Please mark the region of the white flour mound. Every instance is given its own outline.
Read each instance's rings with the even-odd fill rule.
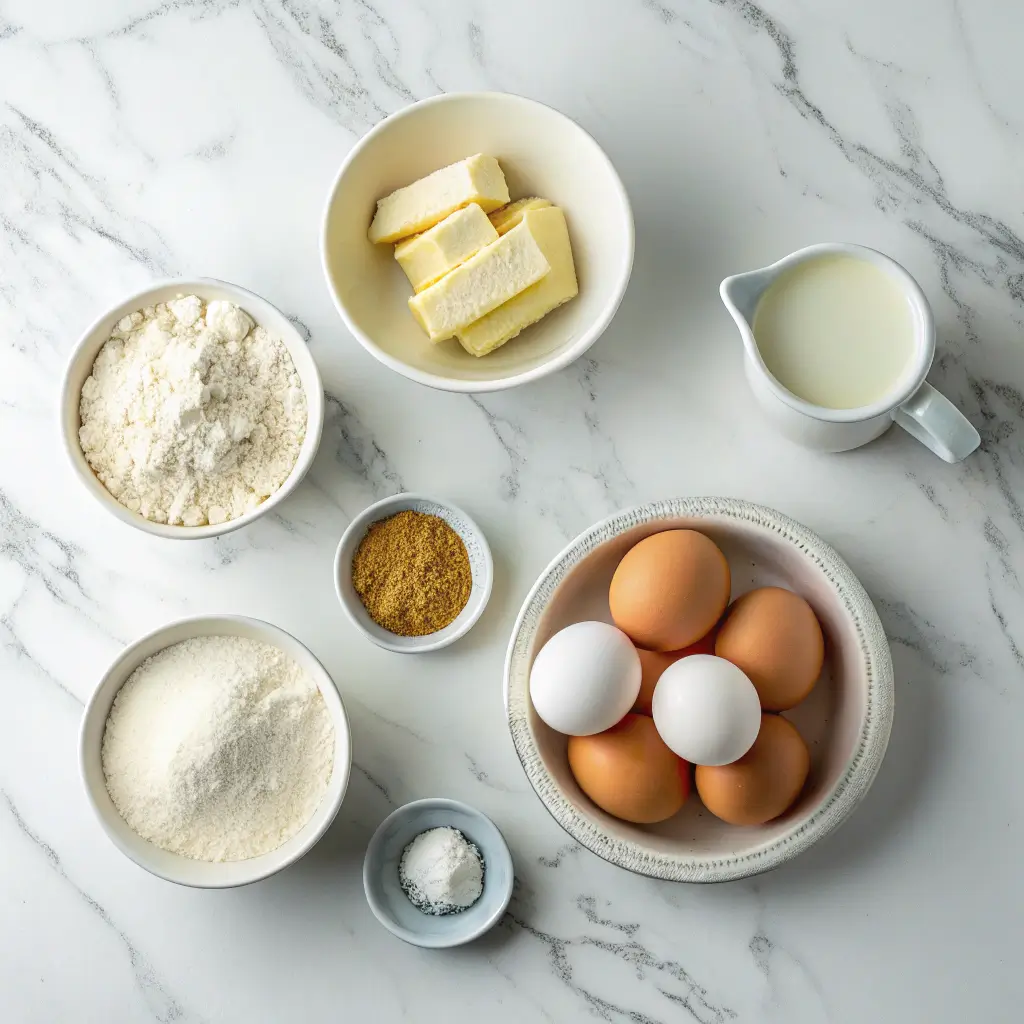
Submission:
[[[235,636],[206,636],[180,642],[150,657],[131,675],[116,696],[107,721],[102,746],[102,763],[107,789],[119,813],[136,833],[165,850],[202,861],[235,861],[255,857],[278,848],[306,824],[322,800],[333,770],[335,730],[319,688],[300,666],[276,647]]]
[[[121,504],[155,522],[192,526],[222,523],[255,508],[283,484],[296,462],[306,432],[307,402],[288,350],[233,303],[219,301],[204,302],[192,294],[124,316],[98,354],[81,394],[79,439],[87,461],[106,488]]]

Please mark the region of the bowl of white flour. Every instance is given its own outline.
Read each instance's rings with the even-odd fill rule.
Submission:
[[[65,373],[61,402],[62,437],[74,471],[90,493],[119,519],[151,534],[176,539],[205,539],[239,528],[278,505],[295,489],[313,461],[320,440],[324,413],[323,388],[317,366],[302,335],[278,308],[246,289],[211,279],[165,281],[129,297],[97,319],[79,339]]]
[[[326,832],[342,804],[351,771],[351,742],[347,717],[336,685],[315,656],[291,634],[260,620],[237,616],[185,618],[158,629],[125,648],[104,674],[85,710],[80,731],[79,758],[86,793],[103,829],[120,851],[151,873],[173,882],[203,888],[233,887],[264,879],[300,859]]]

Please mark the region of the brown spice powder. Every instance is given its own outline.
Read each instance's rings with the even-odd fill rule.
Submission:
[[[472,586],[472,576],[468,554],[460,535],[440,517],[409,510],[372,523],[353,557],[352,578],[356,592],[374,622],[393,633],[402,636],[420,636],[434,633],[451,623],[468,603]]]

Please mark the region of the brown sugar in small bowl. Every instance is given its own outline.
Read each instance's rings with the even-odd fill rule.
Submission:
[[[335,587],[341,605],[356,628],[375,644],[392,652],[410,654],[437,650],[447,646],[466,634],[481,616],[490,596],[493,580],[493,562],[489,546],[479,526],[464,511],[449,503],[420,494],[402,493],[375,503],[354,518],[344,533],[338,546],[334,562]],[[441,518],[458,534],[466,548],[472,577],[472,584],[468,601],[452,622],[435,632],[417,636],[403,636],[392,632],[375,622],[360,599],[352,579],[353,559],[370,526],[404,511],[413,511]]]

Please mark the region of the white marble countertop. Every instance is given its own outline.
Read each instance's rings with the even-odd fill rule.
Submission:
[[[1020,1019],[1023,813],[1019,730],[1024,724],[1024,364],[1020,358],[1024,292],[1022,8],[987,2],[746,0],[522,0],[506,6],[463,0],[109,0],[93,3],[0,2],[0,926],[0,1020],[21,1022],[572,1021],[994,1022]],[[617,870],[569,842],[528,787],[505,729],[500,696],[504,647],[520,602],[543,565],[575,533],[626,504],[681,494],[730,494],[769,504],[804,522],[839,548],[874,597],[892,641],[898,706],[888,756],[869,798],[842,830],[784,869],[748,882],[706,888],[658,883]],[[319,212],[332,176],[354,140],[385,114],[438,90],[518,91],[558,106],[595,134],[617,165],[635,205],[638,250],[632,284],[612,328],[580,363],[535,385],[479,399],[429,391],[385,370],[348,337],[329,301],[316,253]],[[102,834],[83,797],[75,757],[80,712],[100,671],[123,643],[175,616],[223,610],[269,618],[307,642],[336,677],[354,725],[356,771],[337,823],[306,860],[275,878],[238,891],[196,892],[161,882],[125,860]],[[175,545],[126,529],[81,492],[58,449],[56,387],[75,336],[105,307],[154,278],[177,274],[221,276],[268,296],[307,330],[331,397],[321,450],[310,476],[280,514],[216,542]],[[806,454],[766,431],[744,389],[739,339],[716,294],[719,280],[825,238],[862,242],[890,253],[917,276],[936,308],[940,351],[931,376],[983,432],[983,449],[961,466],[947,466],[899,431],[846,457]],[[368,502],[404,487],[444,495],[477,516],[494,546],[497,584],[485,618],[461,644],[421,660],[387,654],[362,641],[342,615],[331,588],[331,554],[345,523]],[[484,941],[451,953],[403,946],[375,922],[362,895],[359,866],[368,836],[393,805],[429,794],[476,804],[507,833],[519,878],[509,917]]]

